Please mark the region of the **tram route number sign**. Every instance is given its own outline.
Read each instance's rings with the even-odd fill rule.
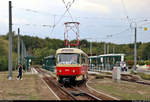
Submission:
[[[60,51],[62,52],[73,52],[73,49],[64,49],[62,50]]]

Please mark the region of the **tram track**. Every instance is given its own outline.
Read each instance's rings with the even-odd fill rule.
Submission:
[[[124,81],[135,83],[140,84],[146,85],[150,85],[150,82],[145,81],[140,79],[139,77],[129,74],[121,74],[121,80]],[[112,79],[112,75],[103,75],[103,77],[107,78]],[[96,76],[96,74],[94,75],[93,73],[93,76]]]
[[[43,75],[42,79],[46,82],[49,87],[51,87],[51,88],[55,93],[61,100],[75,100],[77,99],[73,98],[71,94],[67,93],[67,91],[60,87],[62,86],[58,85],[57,81],[56,83],[55,77],[49,77],[45,74],[50,74],[46,72],[47,71],[42,70],[38,67],[36,67],[36,69],[38,72],[39,73]]]
[[[105,96],[104,98],[104,94],[102,97],[99,93],[89,90],[87,86],[86,88],[86,84],[83,84],[79,86],[81,87],[71,86],[64,86],[56,81],[56,78],[54,76],[50,75],[52,77],[49,77],[45,74],[51,74],[49,73],[48,72],[44,70],[39,68],[40,67],[36,67],[36,69],[39,73],[43,75],[43,79],[47,84],[50,88],[51,86],[51,88],[60,99],[61,100],[116,100],[107,96],[107,97]]]
[[[43,79],[47,84],[55,93],[60,99],[61,100],[118,100],[120,99],[111,96],[102,92],[97,91],[88,86],[88,82],[92,79],[95,78],[92,74],[92,77],[90,74],[89,77],[90,77],[88,81],[87,82],[87,83],[84,83],[79,86],[71,86],[65,87],[65,86],[61,84],[56,81],[56,77],[54,75],[50,75],[53,73],[49,73],[51,72],[45,70],[38,67],[36,67],[36,69],[39,73],[43,75]],[[122,75],[125,80],[128,81],[126,78],[127,77],[132,77],[132,75]],[[112,77],[107,75],[109,77],[107,78],[112,78]],[[139,82],[140,84],[143,82]],[[132,80],[133,82],[132,78],[130,81]],[[136,80],[135,82],[137,82]]]

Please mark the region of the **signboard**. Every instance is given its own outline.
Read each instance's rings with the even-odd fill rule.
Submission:
[[[144,31],[147,31],[149,29],[146,27],[144,27]]]

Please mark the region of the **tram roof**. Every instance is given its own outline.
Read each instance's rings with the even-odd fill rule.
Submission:
[[[56,53],[81,53],[86,55],[87,57],[88,55],[80,49],[76,48],[61,48],[57,50]]]
[[[55,55],[49,55],[51,56],[44,57],[44,59],[48,59],[55,58]]]
[[[87,58],[97,58],[99,56],[90,56]]]

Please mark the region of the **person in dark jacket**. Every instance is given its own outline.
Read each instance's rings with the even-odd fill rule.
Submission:
[[[22,72],[23,68],[21,64],[19,64],[18,67],[18,74],[17,79],[23,80],[22,79]]]

